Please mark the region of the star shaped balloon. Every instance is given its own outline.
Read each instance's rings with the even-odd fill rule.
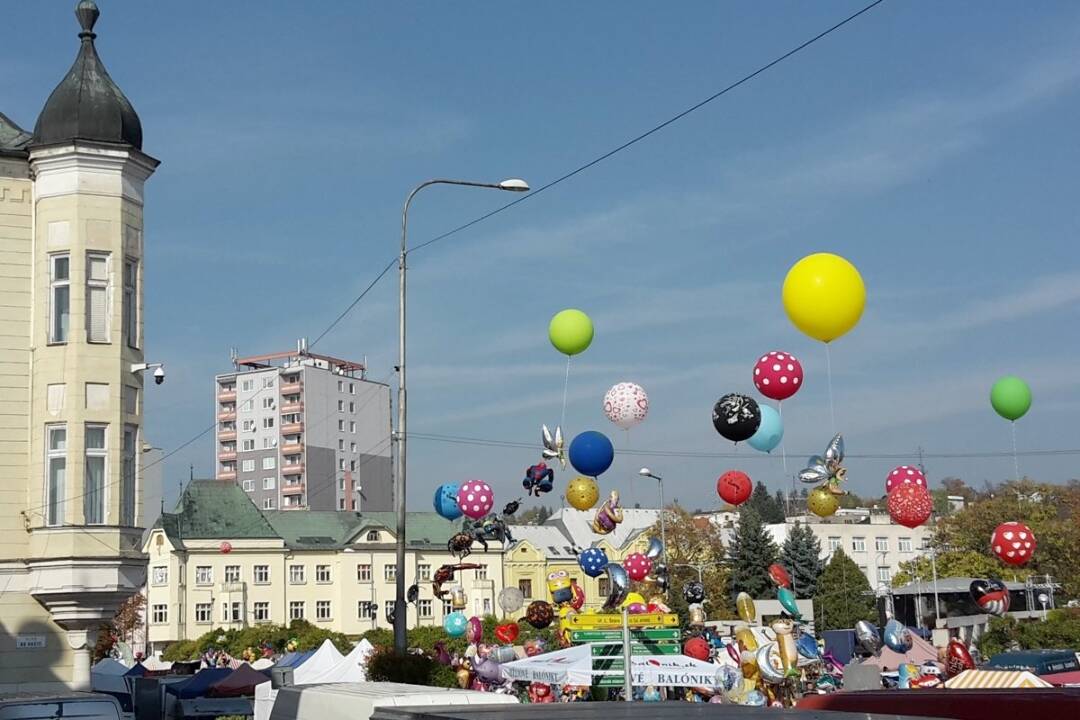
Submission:
[[[542,436],[543,448],[542,455],[545,460],[557,459],[562,469],[566,469],[567,460],[564,439],[561,430],[561,426],[557,426],[553,436],[546,425],[542,425]]]

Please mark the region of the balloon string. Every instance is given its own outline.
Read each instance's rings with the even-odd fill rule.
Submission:
[[[832,431],[835,435],[836,429],[833,389],[831,365],[831,356],[828,342],[825,346],[827,365],[827,375],[830,415]]]
[[[782,460],[784,472],[786,476],[787,471],[786,458],[786,448],[784,443],[783,434],[781,440]],[[782,401],[778,401],[778,414],[782,422]],[[781,421],[781,429],[783,429],[783,424]]]
[[[565,418],[567,399],[568,383],[570,367],[571,356],[567,355],[567,360],[562,401],[562,407],[561,418],[559,427],[561,428],[565,423]]]
[[[1018,459],[1015,421],[1011,422],[1012,441],[1012,445],[1014,464],[1014,472],[1016,481],[1020,480],[1018,463]]]

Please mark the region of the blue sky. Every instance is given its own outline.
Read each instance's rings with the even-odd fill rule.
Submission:
[[[709,423],[712,404],[724,392],[752,390],[751,367],[760,353],[781,348],[799,356],[808,372],[805,388],[784,407],[789,474],[830,437],[823,347],[796,332],[781,310],[780,285],[790,264],[811,251],[840,252],[859,266],[869,291],[862,323],[831,349],[837,422],[851,454],[909,454],[906,459],[851,458],[850,487],[860,493],[880,493],[888,470],[925,448],[930,479],[957,474],[972,483],[1011,477],[1011,457],[937,459],[934,454],[1009,451],[1010,427],[989,409],[988,390],[996,376],[1013,372],[1030,380],[1036,404],[1016,428],[1020,449],[1076,449],[1080,377],[1072,361],[1080,350],[1080,269],[1076,121],[1080,114],[1080,12],[1072,2],[931,4],[890,1],[808,50],[637,146],[506,213],[413,256],[410,278],[410,429],[416,432],[530,442],[559,417],[564,363],[545,338],[548,318],[561,307],[581,307],[596,319],[596,341],[572,366],[566,430],[609,430],[616,442],[617,462],[601,481],[648,505],[654,496],[635,475],[644,458],[617,454],[624,447],[671,451],[731,452]],[[182,5],[101,0],[98,52],[143,119],[146,151],[163,161],[147,188],[146,330],[148,358],[168,363],[169,382],[146,393],[147,439],[169,451],[211,423],[211,375],[227,369],[229,347],[252,353],[291,347],[298,336],[316,337],[396,252],[401,203],[411,186],[434,175],[490,181],[517,175],[539,186],[723,87],[853,12],[863,3],[540,3],[191,2]],[[27,128],[78,49],[70,1],[9,6],[5,20],[19,29],[0,49],[5,75],[2,111]],[[520,495],[522,470],[537,459],[531,449],[461,445],[415,439],[410,445],[410,503],[422,510],[437,483],[483,477],[506,499]],[[315,350],[368,361],[373,379],[387,379],[396,355],[396,278],[389,276]],[[689,506],[714,507],[716,476],[737,466],[774,488],[790,485],[780,460],[741,447],[736,458],[649,457],[644,460],[665,477],[667,495]],[[417,243],[512,199],[490,191],[435,187],[416,200],[410,224]],[[599,400],[619,380],[639,381],[651,395],[651,415],[628,439],[603,418]],[[166,482],[213,471],[209,436],[166,461]],[[1021,457],[1021,472],[1055,483],[1075,477],[1076,455]]]

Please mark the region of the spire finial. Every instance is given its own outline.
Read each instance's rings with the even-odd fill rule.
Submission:
[[[80,24],[82,31],[79,35],[80,38],[94,38],[93,28],[100,14],[100,12],[94,0],[80,0],[75,9],[75,15]]]

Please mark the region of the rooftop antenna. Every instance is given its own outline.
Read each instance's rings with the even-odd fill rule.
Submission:
[[[234,368],[234,369],[238,369],[238,361],[239,357],[237,348],[233,347],[230,347],[230,361]]]

